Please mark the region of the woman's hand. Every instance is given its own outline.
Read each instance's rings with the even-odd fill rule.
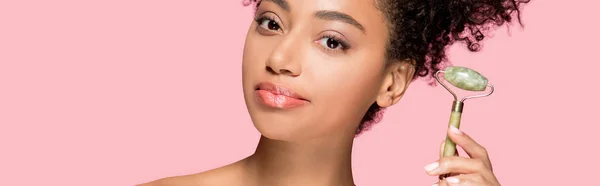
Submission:
[[[456,128],[451,127],[448,133],[449,137],[468,154],[470,158],[455,156],[441,157],[439,161],[430,164],[424,167],[426,171],[429,175],[436,176],[450,174],[450,176],[440,180],[438,183],[434,184],[434,186],[501,186],[493,173],[492,166],[485,148],[480,145],[467,135]],[[441,153],[443,151],[443,142]]]

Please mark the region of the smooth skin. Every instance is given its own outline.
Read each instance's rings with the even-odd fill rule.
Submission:
[[[263,0],[256,12],[256,19],[248,30],[245,43],[242,66],[242,82],[245,100],[252,122],[261,134],[255,153],[243,159],[228,165],[201,173],[165,178],[139,185],[144,186],[219,186],[227,185],[247,186],[354,186],[351,162],[352,147],[356,130],[369,107],[375,102],[382,107],[389,107],[399,102],[414,77],[413,61],[409,59],[389,61],[385,54],[389,33],[385,17],[376,6],[376,0]],[[469,138],[462,135],[450,135],[473,154],[475,158],[441,158],[440,172],[431,174],[432,176],[447,172],[457,173],[468,172],[457,176],[461,181],[457,185],[475,184],[481,186],[498,185],[491,172],[481,168],[483,158],[489,164],[487,155],[478,153],[482,148]],[[311,102],[303,106],[292,109],[286,109],[267,107],[258,100],[255,93],[256,85],[262,82],[269,82],[286,86]],[[447,179],[439,184],[447,184],[452,179]]]

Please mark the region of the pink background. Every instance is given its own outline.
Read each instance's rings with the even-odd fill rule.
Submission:
[[[0,185],[38,185],[85,186],[131,185],[168,176],[195,173],[227,164],[253,153],[259,135],[250,122],[243,100],[241,86],[241,57],[245,34],[251,21],[251,8],[243,7],[240,0],[214,1],[159,1],[153,0],[53,1],[7,0],[0,3]],[[462,129],[489,149],[496,173],[503,185],[593,185],[597,182],[599,152],[591,148],[598,147],[598,77],[598,28],[598,3],[586,1],[533,0],[523,12],[525,28],[514,25],[510,31],[504,27],[484,43],[484,51],[471,54],[458,44],[451,49],[451,59],[458,65],[469,66],[485,74],[498,89],[492,97],[466,102]],[[444,137],[451,104],[451,96],[440,86],[431,88],[422,81],[414,83],[401,103],[388,110],[383,122],[356,140],[353,164],[357,184],[371,186],[414,185],[431,185],[436,179],[426,175],[422,166],[437,160],[439,144]]]

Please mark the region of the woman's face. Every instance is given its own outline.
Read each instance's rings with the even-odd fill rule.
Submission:
[[[371,104],[377,102],[382,106],[389,106],[398,100],[410,79],[398,68],[386,65],[385,53],[388,36],[388,28],[382,12],[377,8],[374,0],[262,0],[256,12],[256,20],[248,29],[243,58],[243,87],[246,104],[253,122],[257,129],[268,138],[288,141],[322,137],[353,136],[358,125]]]

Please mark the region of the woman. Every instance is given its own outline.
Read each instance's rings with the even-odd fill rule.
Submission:
[[[251,25],[246,38],[243,59],[243,87],[245,101],[253,123],[262,135],[254,154],[235,163],[202,173],[166,178],[143,184],[147,186],[166,185],[271,186],[287,185],[334,186],[354,186],[351,165],[351,151],[354,137],[379,120],[382,109],[396,104],[402,97],[411,82],[420,77],[429,77],[445,63],[445,48],[455,41],[465,42],[472,51],[480,49],[477,42],[483,40],[483,30],[490,26],[498,26],[511,21],[514,12],[518,16],[520,2],[513,0],[282,0],[263,0],[256,2],[255,22]],[[469,157],[445,157],[425,167],[427,173],[433,176],[448,174],[452,175],[435,183],[441,185],[456,185],[495,186],[500,185],[493,174],[491,164],[485,149],[464,133],[452,127],[447,135],[468,153]]]

